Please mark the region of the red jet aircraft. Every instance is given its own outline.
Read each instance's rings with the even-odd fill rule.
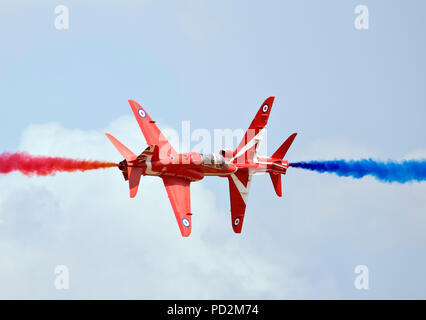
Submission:
[[[148,147],[138,156],[136,155],[110,134],[105,134],[124,158],[119,167],[123,174],[125,181],[129,180],[130,198],[136,197],[141,175],[158,176],[162,178],[178,224],[183,237],[189,237],[192,226],[190,198],[190,183],[202,179],[206,176],[214,176],[227,177],[229,181],[232,225],[234,232],[241,233],[252,174],[259,172],[269,172],[277,196],[282,196],[281,181],[281,175],[286,173],[289,163],[283,159],[297,133],[292,134],[277,150],[271,157],[257,157],[258,147],[262,139],[274,99],[274,97],[268,97],[261,106],[245,135],[236,150],[222,150],[217,154],[202,154],[194,152],[182,153],[177,153],[170,144],[143,107],[133,100],[129,100],[130,106],[146,140]]]

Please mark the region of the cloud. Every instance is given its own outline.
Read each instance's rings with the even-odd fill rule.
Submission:
[[[230,225],[228,213],[216,206],[216,195],[199,183],[192,184],[193,233],[188,240],[181,237],[163,185],[160,179],[143,177],[137,199],[129,199],[127,186],[118,170],[109,170],[70,174],[58,174],[54,177],[28,178],[15,173],[0,178],[2,192],[0,201],[2,261],[0,265],[0,298],[197,298],[278,297],[284,295],[276,279],[282,279],[296,286],[296,282],[286,273],[290,271],[279,267],[249,247],[245,239],[234,235]],[[30,125],[22,134],[19,149],[35,154],[118,161],[120,157],[101,131],[87,131],[65,128],[57,123]],[[129,117],[121,117],[110,124],[105,132],[110,132],[136,152],[143,150],[146,146],[134,120]],[[53,289],[54,267],[59,264],[67,265],[70,270],[70,290],[66,292]]]
[[[215,178],[192,184],[193,233],[187,240],[181,237],[161,179],[143,176],[137,198],[129,199],[127,187],[118,169],[73,174],[62,173],[52,177],[28,178],[17,173],[0,177],[0,253],[0,298],[154,298],[202,299],[207,298],[367,298],[424,297],[424,269],[426,262],[421,254],[426,249],[425,184],[416,183],[404,185],[381,184],[370,178],[355,180],[291,169],[284,179],[284,198],[276,198],[266,174],[254,178],[242,235],[234,234],[230,225],[228,193],[223,187],[226,181]],[[114,121],[104,130],[90,130],[68,129],[57,123],[33,124],[22,133],[19,149],[35,154],[119,161],[120,156],[104,136],[103,132],[110,132],[136,153],[145,149],[145,143],[133,118],[125,116]],[[354,289],[354,266],[365,263],[371,270],[371,290],[362,293]],[[351,142],[334,143],[327,139],[306,147],[307,154],[320,150],[338,150],[343,154],[350,154]],[[55,290],[53,284],[55,278],[54,267],[60,264],[68,266],[70,273],[70,289],[66,291]],[[405,277],[394,278],[395,272],[401,272]],[[360,154],[366,151],[360,146]]]
[[[403,158],[409,160],[418,159],[426,159],[426,149],[417,149],[412,152],[408,154]]]

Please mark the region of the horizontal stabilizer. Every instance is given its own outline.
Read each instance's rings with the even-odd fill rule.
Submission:
[[[136,196],[142,173],[142,169],[138,167],[127,166],[127,175],[129,183],[130,197],[133,198]],[[107,137],[116,148],[119,152],[126,160],[127,164],[138,157],[130,150],[114,137],[106,132]],[[126,175],[125,178],[127,181]]]
[[[127,161],[131,161],[135,159],[136,159],[137,156],[130,150],[114,137],[111,135],[107,133],[105,134],[107,137],[119,152]]]

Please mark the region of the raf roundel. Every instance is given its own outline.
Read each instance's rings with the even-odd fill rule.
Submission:
[[[188,228],[189,226],[190,228],[190,223],[188,219],[186,218],[182,218],[182,223],[184,226]]]
[[[266,113],[268,111],[269,107],[266,103],[264,106],[263,104],[262,111],[264,113]]]
[[[240,222],[240,218],[236,218],[234,221],[234,225],[237,226],[238,226]]]
[[[138,114],[141,118],[145,118],[146,116],[146,112],[141,108],[139,109],[138,110]]]

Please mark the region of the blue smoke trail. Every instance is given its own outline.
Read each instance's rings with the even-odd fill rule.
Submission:
[[[322,173],[326,172],[338,174],[338,176],[351,177],[358,179],[368,175],[375,177],[378,181],[404,183],[412,181],[422,181],[426,180],[426,160],[408,160],[400,162],[389,161],[385,162],[375,161],[371,159],[364,159],[360,160],[341,160],[319,161],[298,162],[290,163],[290,167],[300,168],[315,171]]]

